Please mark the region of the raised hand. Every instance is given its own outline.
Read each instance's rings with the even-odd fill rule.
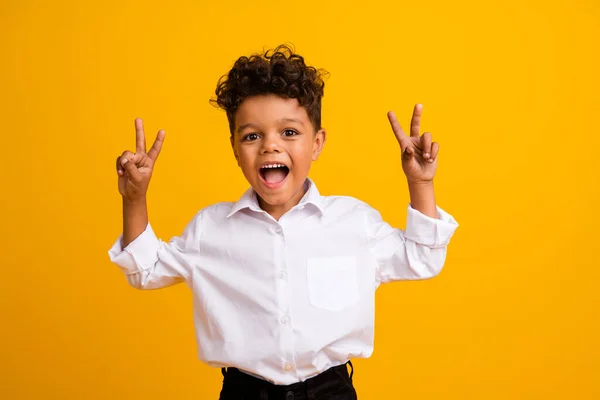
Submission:
[[[436,142],[432,142],[432,137],[429,131],[420,136],[420,123],[423,106],[417,103],[414,108],[411,123],[410,136],[406,135],[399,123],[395,115],[392,111],[388,112],[388,116],[391,126],[401,148],[402,154],[402,167],[409,183],[414,183],[431,182],[435,175],[437,164],[437,157],[439,150],[439,144]]]
[[[142,120],[138,118],[135,120],[136,138],[136,154],[129,151],[124,151],[121,156],[117,157],[116,166],[118,177],[118,188],[121,195],[128,200],[139,200],[144,198],[146,194],[154,165],[160,153],[165,136],[164,130],[159,130],[155,140],[150,150],[146,154],[146,148],[145,137]]]

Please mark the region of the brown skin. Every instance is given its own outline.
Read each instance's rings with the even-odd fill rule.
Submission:
[[[296,99],[286,99],[273,95],[262,95],[248,98],[240,105],[236,114],[236,129],[231,139],[232,148],[237,161],[245,176],[258,195],[260,207],[277,220],[299,202],[304,194],[303,185],[313,160],[317,160],[326,140],[326,130],[315,130],[304,108],[299,105]],[[123,234],[122,247],[124,248],[144,231],[148,223],[146,195],[154,166],[161,150],[165,135],[164,130],[159,130],[151,149],[146,153],[145,137],[142,120],[138,118],[135,122],[136,134],[136,154],[126,150],[117,159],[118,188],[123,200]],[[433,184],[433,180],[437,166],[439,143],[433,142],[429,131],[420,136],[420,120],[423,107],[419,103],[414,108],[411,124],[410,136],[405,135],[393,112],[388,112],[388,118],[402,151],[402,167],[407,179],[412,207],[424,214],[438,219]],[[262,162],[278,161],[289,167],[290,171],[282,188],[270,189],[260,181],[258,169]]]
[[[117,160],[118,187],[123,200],[123,232],[122,247],[124,248],[144,231],[148,223],[148,216],[146,200],[146,195],[149,183],[155,163],[160,153],[165,136],[164,130],[159,130],[151,149],[146,153],[145,137],[142,120],[138,118],[135,122],[136,136],[136,154],[126,150]]]
[[[417,103],[414,108],[411,123],[410,136],[406,135],[397,120],[396,116],[392,111],[388,112],[388,116],[392,129],[401,148],[402,156],[402,167],[407,179],[412,207],[423,214],[433,218],[438,218],[433,185],[433,180],[437,167],[437,157],[439,150],[439,144],[436,142],[432,142],[432,137],[429,131],[420,136],[420,123],[423,106]]]
[[[301,107],[296,99],[284,98],[270,94],[247,98],[239,107],[235,116],[235,130],[231,140],[234,155],[244,175],[257,194],[260,207],[277,220],[299,202],[304,194],[303,186],[313,161],[316,161],[325,143],[326,133],[324,129],[316,130],[311,122],[305,109]],[[259,172],[260,166],[267,162],[282,163],[290,169],[282,187],[275,189],[268,188],[260,178]]]

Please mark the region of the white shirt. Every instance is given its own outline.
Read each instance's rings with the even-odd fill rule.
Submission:
[[[190,287],[193,293],[194,318],[199,359],[214,367],[233,366],[281,386],[305,380],[352,358],[368,358],[373,352],[375,290],[382,283],[397,280],[427,279],[439,274],[445,261],[447,244],[458,225],[453,217],[438,208],[439,219],[430,218],[408,206],[406,231],[393,228],[383,220],[376,210],[355,198],[342,196],[321,196],[311,179],[307,179],[308,190],[300,202],[277,221],[259,207],[254,190],[249,189],[237,203],[225,202],[208,207],[198,212],[182,233],[168,242],[158,239],[150,226],[123,250],[120,236],[109,252],[110,259],[120,267],[130,285],[139,289],[157,289],[184,282]]]

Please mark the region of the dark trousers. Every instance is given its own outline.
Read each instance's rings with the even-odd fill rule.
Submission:
[[[346,364],[331,368],[305,381],[287,385],[277,385],[244,373],[236,368],[221,368],[224,378],[219,400],[357,400],[357,395],[352,383],[353,368],[352,363],[347,361],[351,368],[349,375]]]

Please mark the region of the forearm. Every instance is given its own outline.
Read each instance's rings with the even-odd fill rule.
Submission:
[[[123,239],[122,248],[124,248],[140,235],[146,229],[148,222],[148,217],[147,206],[145,197],[135,201],[127,199],[123,196]]]
[[[428,182],[416,183],[409,183],[409,188],[410,200],[412,208],[432,218],[438,218],[438,215],[436,205],[433,181]]]

